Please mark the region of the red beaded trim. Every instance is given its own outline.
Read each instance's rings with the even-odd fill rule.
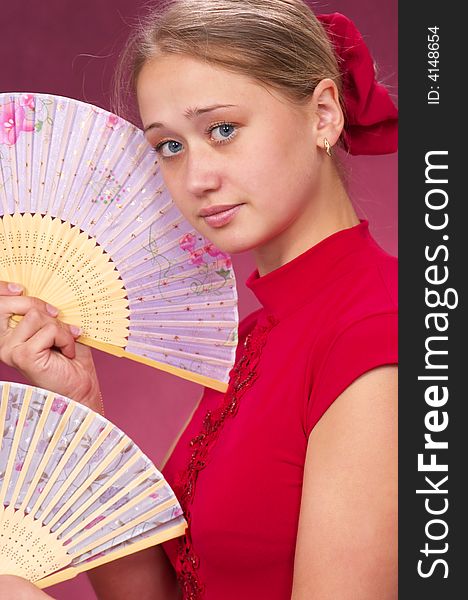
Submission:
[[[235,416],[239,407],[239,402],[244,393],[252,386],[258,376],[257,369],[262,350],[266,342],[269,332],[279,322],[274,316],[268,316],[268,325],[257,324],[244,342],[244,351],[243,355],[231,372],[230,383],[222,404],[213,411],[208,411],[203,421],[202,430],[200,434],[192,439],[190,444],[194,449],[190,459],[188,467],[184,472],[177,487],[179,492],[178,498],[183,509],[188,526],[185,536],[179,539],[177,563],[178,578],[183,592],[183,600],[198,600],[203,597],[204,585],[200,582],[197,571],[199,564],[199,559],[192,548],[191,529],[191,517],[189,506],[193,501],[199,472],[206,467],[209,451],[217,439],[226,419]]]

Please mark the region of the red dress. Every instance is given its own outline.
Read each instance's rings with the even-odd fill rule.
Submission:
[[[184,592],[184,600],[289,600],[292,588],[294,557],[308,436],[316,423],[335,399],[361,374],[379,365],[397,363],[397,260],[382,250],[370,236],[367,220],[358,225],[335,233],[285,265],[260,278],[255,271],[246,282],[263,307],[243,320],[240,326],[236,367],[232,370],[230,386],[226,394],[207,389],[198,407],[164,469],[165,476],[183,505],[190,527],[188,536],[164,543],[164,547],[179,576]]]

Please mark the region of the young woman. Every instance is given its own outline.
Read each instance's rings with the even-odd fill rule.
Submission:
[[[221,250],[231,253],[253,250],[258,270],[246,282],[263,306],[240,323],[237,357],[226,395],[208,389],[163,470],[183,506],[190,527],[184,537],[97,569],[89,575],[100,599],[153,599],[260,600],[396,600],[397,491],[396,458],[397,327],[396,262],[373,241],[366,221],[359,222],[343,183],[334,147],[342,146],[352,153],[377,154],[396,150],[396,111],[385,89],[375,82],[373,64],[360,35],[349,20],[338,14],[316,18],[302,0],[173,0],[150,18],[130,43],[134,84],[145,135],[157,153],[166,185],[184,216]],[[72,330],[56,320],[57,310],[5,283],[0,286],[0,360],[21,370],[33,383],[71,397],[99,410],[99,387],[89,350],[75,343]],[[9,578],[10,589],[26,594],[42,594],[21,580]],[[6,327],[11,313],[25,316],[14,331]]]

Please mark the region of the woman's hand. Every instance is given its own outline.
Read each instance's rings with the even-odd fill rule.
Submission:
[[[27,580],[16,576],[8,575],[0,575],[0,599],[5,600],[53,600],[51,596],[48,595]]]
[[[71,398],[99,412],[101,407],[98,381],[90,349],[75,341],[80,334],[79,330],[60,322],[57,318],[58,311],[38,298],[22,296],[22,288],[0,281],[0,361],[16,369],[34,385]],[[12,315],[24,316],[15,328],[9,327],[8,322]]]

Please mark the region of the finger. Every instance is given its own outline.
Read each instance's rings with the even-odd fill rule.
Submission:
[[[75,354],[74,343],[75,338],[69,326],[64,324],[57,320],[46,314],[38,308],[32,308],[23,318],[13,331],[12,330],[8,338],[8,344],[11,349],[26,344],[44,328],[49,327],[48,332],[56,331],[53,337],[61,340],[64,355],[70,358],[74,358]],[[50,346],[44,346],[38,350],[36,346],[34,346],[36,350],[41,352],[56,344],[52,343]],[[51,340],[50,332],[49,335],[38,339]]]
[[[25,287],[18,283],[12,282],[0,281],[0,295],[17,295],[23,293]]]
[[[38,331],[25,343],[15,348],[12,353],[12,358],[17,368],[22,370],[27,373],[37,361],[43,359],[46,353],[51,353],[53,348],[57,348],[66,357],[70,359],[75,359],[75,342],[73,337],[70,332],[56,322],[52,322],[45,325]]]
[[[4,296],[0,296],[0,333],[7,330],[9,318],[14,315],[24,316],[33,309],[43,313],[45,315],[56,317],[59,313],[58,309],[38,298],[23,296]]]

